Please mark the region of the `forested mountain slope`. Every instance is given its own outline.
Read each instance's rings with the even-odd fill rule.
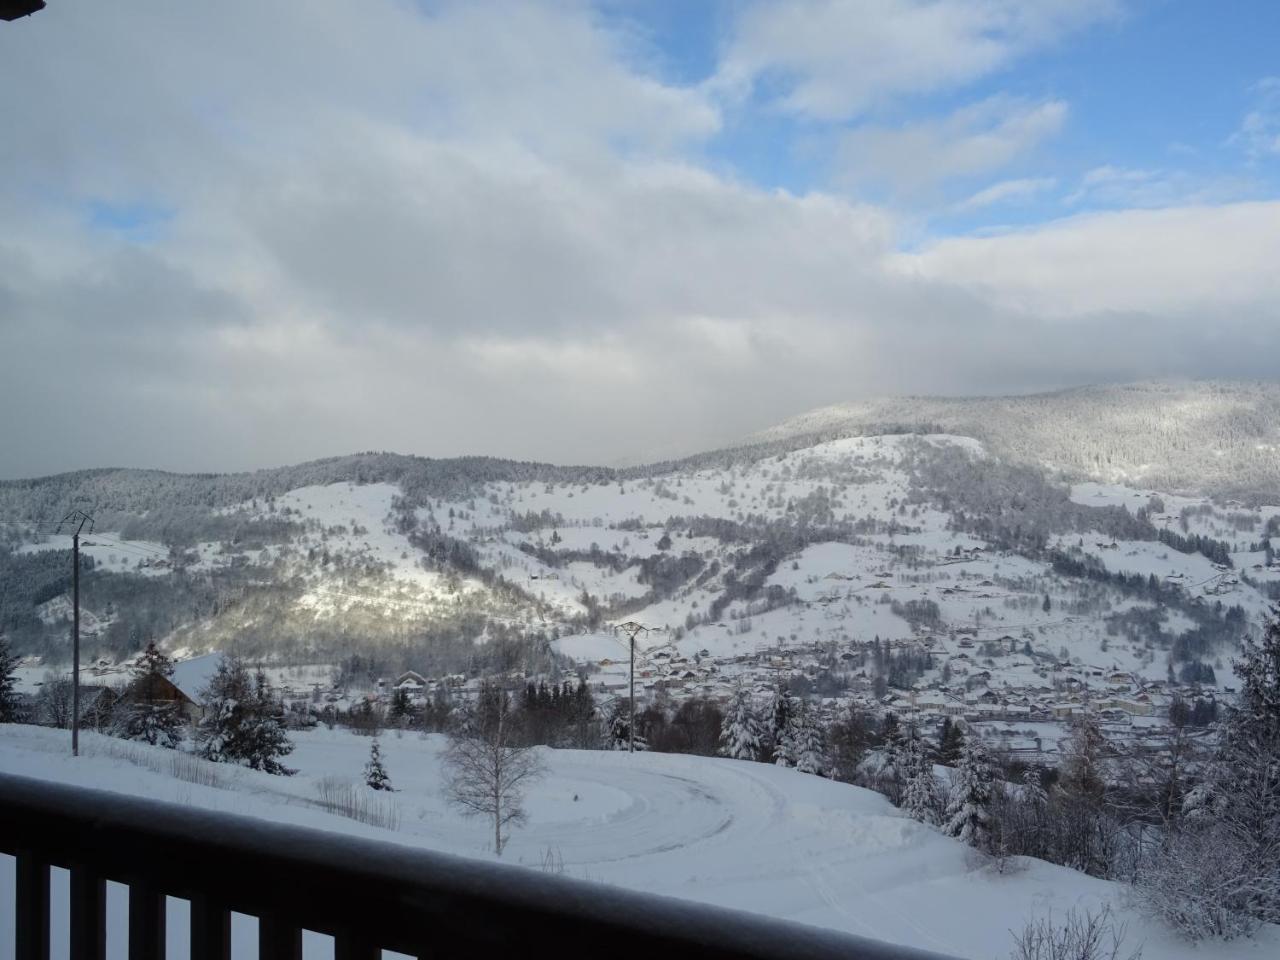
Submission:
[[[1153,382],[1114,386],[1091,386],[1024,396],[947,398],[909,397],[859,401],[815,409],[755,435],[754,441],[774,441],[806,435],[829,437],[856,434],[895,423],[901,429],[961,434],[982,440],[993,452],[1021,462],[1060,471],[1072,478],[1127,483],[1171,491],[1232,497],[1255,503],[1280,503],[1280,383],[1194,382]]]
[[[717,660],[789,646],[867,641],[919,641],[938,633],[1048,657],[1079,656],[1150,676],[1172,674],[1228,682],[1231,647],[1280,593],[1280,502],[1263,467],[1276,456],[1260,439],[1273,430],[1274,387],[1142,386],[999,400],[890,401],[812,414],[743,447],[638,468],[565,467],[479,457],[444,460],[371,452],[247,474],[183,475],[134,470],[92,470],[0,485],[0,627],[19,653],[57,663],[68,655],[69,538],[55,524],[73,506],[92,512],[97,525],[86,541],[82,586],[88,651],[119,662],[154,638],[176,652],[231,647],[280,662],[337,664],[357,655],[369,671],[541,670],[618,653],[602,626],[628,616],[654,627],[645,644]],[[1249,463],[1260,479],[1236,476],[1237,504],[1167,492],[1193,487],[1188,471],[1207,449],[1214,463]],[[1069,483],[1061,478],[1120,474],[1141,459],[1142,477],[1169,477],[1170,485]],[[926,656],[904,658],[883,668],[885,678],[907,687],[935,668]],[[1092,436],[1088,424],[1121,424],[1131,439],[1146,422],[1158,436],[1146,444]],[[951,418],[950,433],[923,423]]]

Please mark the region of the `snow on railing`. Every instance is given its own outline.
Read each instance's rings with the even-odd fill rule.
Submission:
[[[577,950],[594,948],[612,960],[671,958],[810,958],[814,960],[941,960],[939,955],[745,913],[544,874],[525,867],[500,865],[336,833],[0,774],[0,852],[16,857],[16,903],[0,903],[0,914],[15,911],[16,960],[46,960],[50,944],[50,866],[69,869],[70,956],[76,960],[106,956],[106,880],[127,884],[129,960],[148,960],[164,956],[166,895],[190,900],[191,960],[230,957],[231,911],[258,918],[260,958],[301,958],[303,929],[333,936],[336,960],[379,957],[382,948],[421,957],[479,958],[526,950],[537,944]]]

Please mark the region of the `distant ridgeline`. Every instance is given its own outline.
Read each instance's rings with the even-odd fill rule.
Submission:
[[[1196,381],[1083,387],[1026,396],[948,398],[912,397],[866,400],[816,409],[757,434],[753,439],[770,441],[794,436],[827,437],[861,434],[872,424],[894,422],[907,426],[910,432],[943,432],[978,438],[994,453],[1020,462],[1059,471],[1070,479],[1118,482],[1176,493],[1202,494],[1238,499],[1248,504],[1280,504],[1280,383]]]
[[[679,599],[688,606],[671,625],[676,633],[751,619],[802,602],[778,577],[806,548],[827,543],[872,549],[885,567],[906,571],[937,564],[920,540],[922,511],[942,515],[948,537],[963,536],[1034,563],[1040,579],[1078,585],[1080,610],[1099,609],[1099,590],[1149,606],[1110,615],[1107,627],[1164,650],[1196,673],[1251,622],[1235,601],[1207,603],[1161,577],[1114,572],[1083,547],[1086,541],[1149,542],[1229,568],[1234,554],[1254,551],[1258,565],[1270,565],[1280,516],[1206,502],[1182,508],[1179,529],[1171,529],[1158,496],[1136,509],[1075,503],[1065,479],[1128,479],[1139,486],[1234,496],[1245,504],[1280,503],[1280,392],[1274,385],[1190,385],[1095,388],[1022,398],[879,401],[815,412],[760,435],[752,444],[626,469],[563,466],[480,457],[435,459],[367,452],[252,473],[183,475],[150,470],[100,469],[0,484],[0,519],[0,538],[0,627],[19,653],[65,657],[70,569],[66,550],[32,550],[74,504],[93,514],[106,543],[84,559],[81,597],[94,618],[85,642],[90,654],[122,659],[154,639],[187,648],[226,647],[287,662],[340,662],[358,652],[363,670],[445,672],[566,667],[551,642]],[[308,514],[290,492],[339,484],[389,485],[363,527],[346,515]],[[848,436],[897,436],[885,451],[859,459],[821,453],[819,443]],[[892,609],[911,630],[947,629],[933,602],[894,597]],[[627,585],[548,597],[545,584],[586,571]],[[1241,569],[1233,575],[1257,596],[1277,597],[1277,581]],[[853,511],[861,491],[884,487],[888,477],[902,489],[883,503]],[[564,519],[574,494],[610,505],[594,516]],[[925,439],[926,433],[976,437],[992,457],[968,443]],[[1026,591],[1038,606],[1043,584],[1006,581],[1006,588]],[[1180,640],[1161,626],[1172,610],[1184,617]],[[599,539],[561,537],[574,525],[602,530]],[[112,542],[128,562],[109,562]]]

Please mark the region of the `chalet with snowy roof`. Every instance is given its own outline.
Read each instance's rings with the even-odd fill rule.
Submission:
[[[174,663],[172,673],[169,677],[149,675],[134,680],[120,699],[126,702],[146,702],[173,705],[184,719],[195,723],[203,716],[205,693],[222,660],[222,653],[213,653]]]
[[[415,671],[410,670],[403,673],[396,678],[394,685],[394,691],[404,691],[411,697],[416,699],[422,697],[426,691],[428,686],[427,679]]]

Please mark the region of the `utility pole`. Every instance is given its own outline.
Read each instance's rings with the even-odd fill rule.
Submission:
[[[73,535],[73,626],[72,631],[73,665],[72,716],[71,722],[73,757],[78,757],[78,746],[80,679],[80,610],[79,589],[80,567],[80,536],[87,522],[91,533],[93,526],[93,518],[79,509],[71,512],[58,526],[59,532],[63,524],[76,524],[76,529]]]
[[[634,686],[635,638],[639,633],[648,631],[650,629],[635,621],[628,621],[617,626],[614,628],[627,634],[629,638],[630,658],[630,687],[628,732],[629,742],[629,752],[634,752],[635,705]]]

